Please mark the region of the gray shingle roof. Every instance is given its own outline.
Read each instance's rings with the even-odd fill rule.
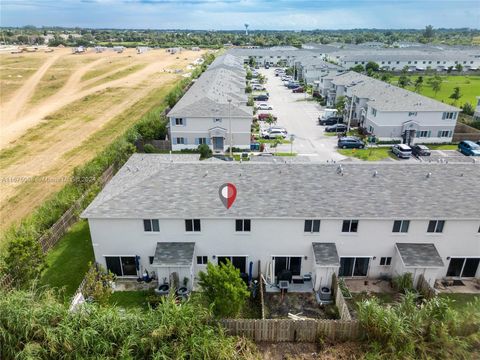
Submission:
[[[478,204],[480,197],[479,193],[480,165],[461,163],[450,164],[424,163],[343,163],[341,170],[338,164],[307,163],[203,162],[168,162],[168,156],[153,154],[134,154],[81,215],[86,218],[216,218],[334,218],[437,219],[480,219]],[[232,207],[227,211],[218,196],[218,188],[227,181],[237,186],[237,198]]]
[[[348,88],[347,94],[352,94],[358,97],[368,99],[368,105],[380,111],[411,111],[415,112],[420,111],[460,111],[461,109],[454,107],[432,99],[370,77],[350,71],[339,75],[331,82],[338,85],[346,85]]]
[[[314,242],[312,243],[315,260],[316,265],[324,267],[340,266],[339,258],[337,250],[335,243],[328,243]]]
[[[192,265],[195,245],[195,242],[158,242],[157,244],[153,262],[152,265],[165,266],[188,266]]]
[[[406,267],[443,267],[444,264],[434,244],[428,243],[397,243],[396,246],[399,252],[403,262]]]
[[[232,117],[244,117],[250,119],[253,114],[253,108],[246,106],[248,98],[245,92],[246,83],[245,78],[246,73],[242,61],[238,58],[228,54],[217,58],[184,95],[170,111],[167,116],[172,117],[225,117],[229,115]],[[228,101],[231,98],[230,113]]]

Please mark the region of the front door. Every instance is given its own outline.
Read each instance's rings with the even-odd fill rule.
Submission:
[[[216,151],[223,151],[224,149],[224,138],[222,137],[213,137],[213,149]]]

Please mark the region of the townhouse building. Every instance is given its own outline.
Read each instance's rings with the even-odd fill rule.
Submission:
[[[308,84],[314,84],[318,80],[322,79],[326,75],[330,73],[340,73],[346,71],[343,67],[322,60],[316,56],[310,56],[306,57],[302,57],[294,61],[294,66],[296,79],[300,81],[304,81]]]
[[[187,92],[167,114],[169,121],[169,134],[172,144],[172,150],[195,149],[201,144],[207,144],[215,152],[223,152],[231,146],[244,149],[250,149],[250,137],[253,108],[247,105],[248,98],[245,92],[246,84],[246,73],[242,60],[230,54],[226,54],[217,58],[192,86]]]
[[[400,141],[407,144],[424,143],[451,143],[460,109],[367,76],[353,72],[336,75],[330,82],[330,87],[327,91],[327,104],[331,106],[337,102],[340,96],[344,96],[348,101],[344,114],[346,119],[362,128],[366,132],[375,136],[381,141]]]
[[[270,287],[286,277],[293,288],[298,284],[306,291],[330,285],[332,273],[348,278],[388,278],[407,272],[412,273],[416,282],[421,273],[431,285],[438,279],[449,278],[468,279],[480,276],[480,223],[478,181],[480,177],[480,165],[472,163],[441,164],[415,163],[359,163],[333,164],[290,162],[281,163],[251,162],[191,161],[191,157],[185,158],[154,154],[134,154],[80,216],[88,219],[96,261],[120,277],[135,278],[146,270],[156,274],[160,284],[176,275],[181,281],[185,278],[189,288],[195,287],[197,275],[210,262],[217,264],[230,260],[245,276],[255,276],[262,272]],[[219,197],[219,189],[226,183],[234,184],[237,191],[233,205],[227,209]]]

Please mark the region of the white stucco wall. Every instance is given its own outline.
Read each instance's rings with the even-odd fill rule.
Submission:
[[[301,275],[309,273],[316,277],[312,247],[312,242],[335,242],[340,257],[370,257],[368,276],[373,278],[383,275],[392,275],[394,266],[380,266],[380,257],[395,257],[395,242],[414,243],[434,243],[445,264],[444,268],[439,270],[438,277],[445,277],[449,261],[447,257],[480,256],[480,235],[478,231],[480,224],[479,220],[447,220],[442,234],[427,233],[428,219],[420,220],[411,220],[408,233],[392,233],[393,219],[383,220],[360,220],[357,233],[341,233],[342,219],[334,220],[321,220],[320,233],[304,233],[304,219],[251,219],[251,233],[235,233],[235,219],[201,219],[201,233],[185,233],[184,219],[160,219],[160,233],[144,233],[142,219],[89,219],[90,228],[96,261],[105,266],[105,256],[129,256],[140,255],[142,269],[155,270],[150,264],[148,257],[154,255],[157,242],[195,242],[194,267],[194,274],[206,267],[196,264],[196,256],[208,256],[209,261],[217,263],[213,256],[247,256],[247,272],[249,262],[253,261],[253,272],[255,276],[258,272],[258,260],[261,261],[262,272],[266,273],[267,264],[272,261],[272,256],[302,256]]]

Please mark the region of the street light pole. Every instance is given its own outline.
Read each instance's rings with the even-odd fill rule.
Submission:
[[[229,154],[231,158],[233,158],[232,141],[233,136],[232,133],[231,115],[231,105],[232,99],[228,99],[228,109],[229,125],[230,139],[230,143]]]

